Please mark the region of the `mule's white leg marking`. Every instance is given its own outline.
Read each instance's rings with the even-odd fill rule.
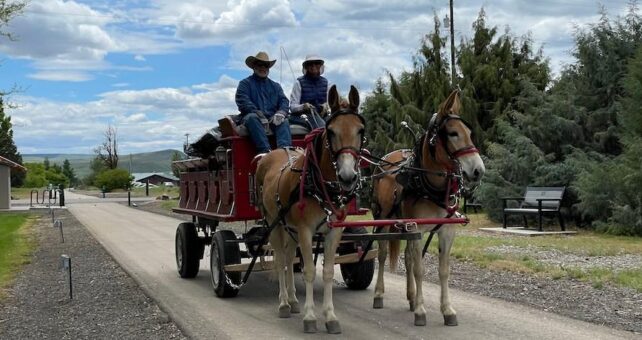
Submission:
[[[449,259],[452,246],[455,236],[455,227],[452,225],[445,225],[439,232],[439,246],[440,250],[439,257],[439,276],[441,288],[441,311],[443,315],[454,315],[457,313],[452,306],[450,298],[448,282],[450,274]]]
[[[290,310],[289,312],[288,296],[286,288],[285,271],[285,251],[282,236],[282,226],[277,226],[270,236],[270,242],[274,250],[274,263],[277,274],[279,285],[279,317],[289,317]]]
[[[423,294],[423,277],[424,267],[422,263],[422,249],[420,240],[412,241],[412,246],[410,249],[411,262],[413,263],[412,272],[407,274],[410,276],[411,274],[414,278],[416,291],[415,292],[414,307],[415,307],[414,311],[417,321],[417,316],[421,316],[425,320],[425,315],[426,313],[424,305]],[[425,321],[424,321],[423,325],[425,325]]]
[[[385,290],[384,281],[384,276],[385,264],[388,253],[388,248],[389,242],[384,240],[378,240],[378,269],[377,280],[375,288],[375,298],[383,298]]]
[[[296,296],[296,288],[294,282],[293,263],[296,256],[296,242],[289,237],[289,235],[285,235],[286,239],[286,266],[287,264],[286,273],[286,280],[288,296],[288,302],[291,307],[291,311],[294,313],[299,313],[299,309],[298,300]]]
[[[406,274],[407,288],[406,292],[409,305],[411,311],[414,311],[415,307],[416,293],[416,287],[415,280],[413,272],[414,263],[412,260],[413,255],[412,252],[412,248],[418,246],[414,245],[419,242],[416,240],[408,240],[406,243],[406,248],[404,254],[404,258],[406,269]]]
[[[333,299],[333,285],[334,269],[336,249],[339,243],[342,233],[342,228],[333,228],[325,235],[324,248],[324,255],[323,276],[324,288],[323,309],[326,322],[336,320],[338,320],[334,312]]]
[[[316,321],[316,317],[314,312],[313,285],[315,277],[315,267],[313,262],[312,243],[312,234],[310,230],[304,227],[305,228],[299,228],[299,244],[304,263],[304,278],[306,289],[306,300],[304,308],[304,320]]]

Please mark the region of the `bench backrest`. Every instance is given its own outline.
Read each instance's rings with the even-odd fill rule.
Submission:
[[[555,209],[559,209],[560,205],[565,189],[565,187],[527,187],[523,202],[521,207],[537,207],[539,203],[538,203],[537,199],[559,199],[559,201],[542,201],[542,208]]]

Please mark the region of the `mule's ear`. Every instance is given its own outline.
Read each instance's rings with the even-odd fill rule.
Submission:
[[[328,93],[328,104],[331,110],[331,112],[335,112],[339,110],[340,102],[339,103],[340,100],[339,95],[336,88],[336,85],[332,85]]]
[[[446,116],[450,114],[457,113],[459,112],[460,103],[459,102],[459,97],[458,92],[460,91],[454,90],[448,97],[441,105],[438,112],[440,116]],[[454,111],[453,109],[456,104],[457,108],[456,106],[457,111]]]
[[[350,89],[349,96],[349,101],[350,107],[354,113],[358,111],[359,103],[360,100],[358,91],[352,84]]]
[[[451,111],[448,113],[455,115],[459,115],[460,113],[461,108],[460,91],[456,90],[455,92],[454,90],[454,96],[452,104],[449,111]]]

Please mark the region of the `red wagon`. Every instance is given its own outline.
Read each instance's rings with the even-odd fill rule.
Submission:
[[[172,166],[180,171],[180,202],[174,212],[192,216],[192,222],[179,223],[175,239],[176,261],[179,275],[185,279],[197,276],[206,245],[210,245],[211,284],[219,297],[235,296],[252,271],[272,269],[272,262],[268,260],[270,253],[270,248],[266,241],[269,232],[256,205],[253,158],[255,154],[255,149],[244,127],[237,127],[229,116],[219,120],[219,126],[211,130],[188,148],[187,153],[195,158],[174,162]],[[371,283],[374,272],[374,260],[378,251],[370,249],[373,240],[390,238],[403,239],[419,239],[422,235],[415,230],[400,234],[369,234],[363,226],[371,224],[372,220],[353,223],[337,223],[330,226],[347,228],[343,235],[335,263],[340,264],[342,276],[349,289],[366,289]],[[303,147],[305,134],[310,132],[302,126],[291,125],[293,146]],[[221,222],[245,221],[245,231],[239,233],[224,227]],[[363,215],[368,211],[359,207],[354,199],[349,204],[349,215]],[[316,243],[315,254],[321,253],[323,236],[319,234],[313,239]],[[410,226],[415,222],[409,221],[394,221],[390,223],[405,223]]]

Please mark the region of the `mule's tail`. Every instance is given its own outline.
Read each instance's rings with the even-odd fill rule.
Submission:
[[[400,253],[400,240],[390,240],[389,242],[388,240],[389,248],[388,250],[390,262],[390,271],[394,273],[397,269],[398,261]]]

